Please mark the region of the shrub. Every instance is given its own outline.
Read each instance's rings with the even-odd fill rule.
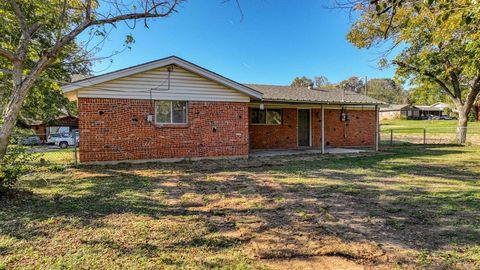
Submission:
[[[22,138],[26,138],[30,136],[36,135],[35,131],[31,129],[15,128],[13,131],[12,136],[11,134],[9,143],[12,144],[19,144],[19,143]]]
[[[475,106],[473,106],[468,116],[468,121],[471,122],[477,121],[478,117],[477,112],[477,107]]]
[[[66,166],[65,165],[57,164],[53,164],[48,166],[48,170],[52,172],[62,172],[66,170]]]
[[[0,194],[12,188],[16,183],[21,176],[29,172],[33,169],[33,161],[34,157],[32,153],[28,151],[28,147],[13,145],[9,147],[7,153],[1,161],[0,164]]]

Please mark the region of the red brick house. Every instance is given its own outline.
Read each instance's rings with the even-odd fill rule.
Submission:
[[[323,89],[267,85],[241,84],[177,57],[170,57],[98,76],[77,81],[63,87],[66,96],[72,100],[78,100],[80,140],[80,162],[108,162],[158,160],[190,158],[247,157],[253,149],[287,149],[310,148],[323,150],[328,147],[378,147],[377,131],[378,127],[378,106],[381,102],[360,94],[334,89]]]

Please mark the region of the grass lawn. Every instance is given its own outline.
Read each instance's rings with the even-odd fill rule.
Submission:
[[[391,130],[393,130],[393,138],[394,144],[412,143],[417,144],[423,144],[424,130],[425,128],[426,144],[447,144],[456,143],[456,134],[457,120],[397,120],[383,120],[380,122],[381,126],[381,137],[382,143],[386,144],[390,143]],[[478,145],[480,145],[480,122],[468,122],[467,139],[467,143]]]
[[[404,129],[403,132],[408,133],[415,133],[420,131],[414,129],[421,129],[425,128],[428,130],[435,130],[435,132],[444,133],[455,133],[458,122],[458,120],[405,120],[396,119],[392,120],[383,120],[380,122],[382,131],[386,131],[392,129]],[[480,133],[480,121],[475,122],[469,122],[468,127],[475,133]]]
[[[303,269],[362,269],[366,266],[377,269],[480,269],[480,147],[439,147],[406,147],[377,154],[343,157],[319,156],[303,156],[254,159],[246,161],[207,161],[190,163],[130,165],[73,168],[62,171],[43,170],[25,177],[21,184],[25,192],[12,198],[0,198],[0,269]]]
[[[43,160],[51,164],[61,164],[70,165],[74,164],[74,149],[75,148],[72,147],[64,149],[57,148],[59,149],[49,149],[49,151],[39,152],[40,153],[35,153],[34,156],[36,162],[42,162]]]

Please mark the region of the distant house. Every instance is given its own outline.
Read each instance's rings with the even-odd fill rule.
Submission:
[[[429,116],[440,116],[445,115],[445,109],[451,108],[451,105],[444,103],[439,102],[431,105],[417,105],[399,104],[401,105],[393,104],[388,106],[380,109],[380,119],[399,119],[397,118],[406,119],[424,119]]]
[[[381,108],[380,109],[379,116],[381,120],[394,119],[415,119],[420,117],[420,109],[415,106],[411,106],[407,104],[392,104],[387,107]]]
[[[439,103],[436,103],[430,106],[432,108],[442,109],[444,111],[448,108],[453,110],[452,105],[445,103],[441,102],[437,102]]]
[[[73,130],[78,129],[79,123],[78,117],[72,116],[66,115],[68,116],[61,116],[52,121],[46,122],[42,122],[38,121],[30,124],[30,127],[35,130],[36,133],[43,142],[45,142],[50,134],[64,134],[69,133]]]
[[[321,153],[327,147],[378,147],[378,107],[384,103],[355,92],[309,87],[298,87],[271,85],[242,84],[180,58],[174,56],[74,82],[63,87],[66,97],[78,101],[80,141],[80,163],[158,160],[192,158],[247,157],[252,150],[273,149],[319,149]]]
[[[429,106],[427,105],[416,105],[414,106],[420,110],[420,115],[423,116],[430,116],[428,115],[440,116],[444,115],[444,112],[446,108],[450,108],[450,106],[448,104],[444,103],[436,103],[434,104]]]

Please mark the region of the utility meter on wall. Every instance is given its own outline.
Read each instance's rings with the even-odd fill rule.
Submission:
[[[342,108],[340,120],[343,122],[347,122],[348,120],[348,115],[345,109],[343,108]]]

